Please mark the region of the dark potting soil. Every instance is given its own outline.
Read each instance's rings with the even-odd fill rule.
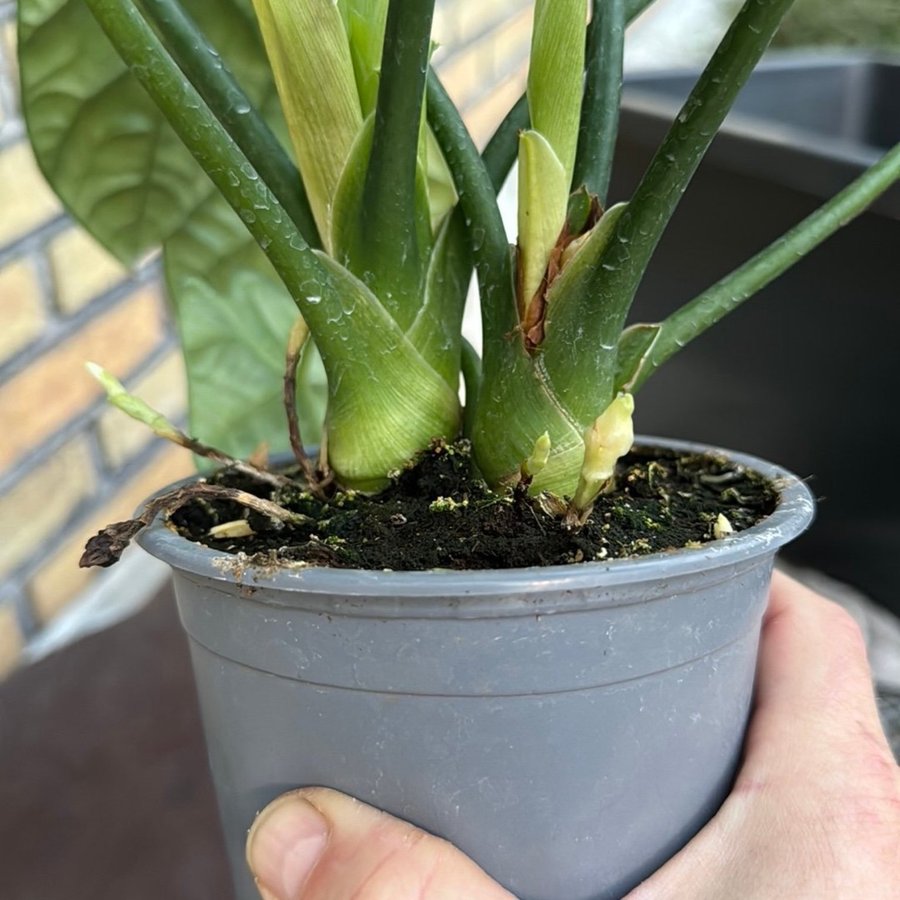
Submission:
[[[600,496],[588,521],[580,528],[570,527],[543,502],[522,492],[494,493],[472,472],[468,445],[436,445],[412,467],[402,471],[378,496],[339,492],[325,502],[312,497],[300,483],[274,489],[230,469],[209,477],[209,483],[245,490],[310,518],[303,524],[282,524],[230,501],[196,498],[172,514],[171,522],[184,537],[215,549],[251,557],[246,563],[269,566],[280,563],[383,570],[478,569],[552,565],[633,556],[698,545],[716,539],[716,522],[722,513],[736,533],[753,525],[774,511],[778,498],[777,486],[763,476],[714,456],[687,455],[653,448],[637,448],[619,462],[615,491]],[[209,537],[210,528],[245,518],[253,533],[243,537]]]

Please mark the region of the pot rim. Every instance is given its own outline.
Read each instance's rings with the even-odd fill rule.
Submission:
[[[454,596],[496,596],[505,594],[600,588],[670,579],[751,560],[773,552],[802,533],[814,518],[815,502],[812,493],[801,479],[783,468],[756,457],[711,445],[639,435],[634,442],[638,445],[720,455],[776,481],[782,495],[774,512],[757,525],[724,539],[693,548],[664,551],[638,557],[547,566],[469,571],[444,569],[412,571],[344,569],[307,566],[270,571],[248,566],[239,577],[235,573],[235,556],[187,540],[167,528],[159,516],[137,536],[137,543],[153,556],[169,564],[173,569],[219,582],[254,585],[287,592],[311,594],[397,598],[407,596],[425,597]],[[189,483],[191,477],[176,484]]]

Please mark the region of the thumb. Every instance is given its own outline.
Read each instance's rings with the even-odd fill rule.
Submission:
[[[487,876],[477,865],[449,843],[363,803],[327,788],[309,788],[283,795],[262,811],[252,826],[247,843],[247,860],[264,900],[340,900],[352,897],[356,900],[416,900],[514,900],[511,895]]]

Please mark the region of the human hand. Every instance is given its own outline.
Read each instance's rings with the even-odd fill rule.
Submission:
[[[487,876],[475,863],[449,843],[345,795],[326,788],[308,788],[280,796],[259,815],[248,836],[247,859],[263,900],[456,900],[513,900],[512,896]]]
[[[628,900],[670,900],[674,898],[762,900],[881,900],[900,896],[900,774],[879,721],[862,634],[849,613],[776,571],[762,633],[755,706],[745,745],[745,756],[733,790],[715,817],[684,849],[628,896]]]
[[[746,743],[745,758],[734,789],[716,816],[682,851],[628,896],[628,900],[711,900],[715,898],[815,900],[896,898],[900,881],[900,776],[879,723],[861,634],[849,614],[777,572],[762,633],[756,705]],[[248,839],[248,861],[265,900],[508,900],[511,896],[451,844],[332,790],[311,788],[285,795],[266,808],[254,824]]]

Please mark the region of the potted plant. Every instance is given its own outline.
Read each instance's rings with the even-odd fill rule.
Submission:
[[[226,470],[155,497],[135,520],[110,526],[88,544],[86,563],[110,563],[132,536],[173,566],[180,612],[188,633],[226,835],[241,897],[255,895],[243,862],[243,837],[255,811],[286,787],[318,783],[348,791],[450,838],[521,898],[619,897],[685,843],[721,803],[738,759],[750,702],[757,640],[774,552],[809,524],[812,498],[800,480],[758,459],[648,439],[631,454],[633,395],[664,361],[859,212],[900,174],[899,147],[784,236],[660,323],[625,326],[629,306],[658,239],[732,101],[770,40],[790,0],[747,0],[628,203],[609,205],[606,197],[616,132],[624,26],[647,2],[596,2],[588,25],[582,0],[537,0],[528,90],[480,155],[429,64],[433,0],[253,0],[268,63],[244,1],[85,0],[109,44],[78,4],[21,1],[20,10],[24,97],[37,156],[68,207],[126,260],[160,242],[192,379],[192,428],[207,444],[186,436],[96,368],[114,403]],[[282,378],[296,474],[272,469],[252,445],[272,438],[279,402],[247,402],[272,385],[249,384],[246,345],[279,331],[288,348]],[[327,412],[318,463],[306,456],[296,409],[296,371],[311,334],[327,377]],[[511,254],[497,210],[496,189],[519,157],[519,236]],[[484,337],[482,359],[460,337],[463,297],[473,264],[479,281]],[[273,313],[287,292],[303,319]],[[175,134],[214,184],[198,179]],[[172,128],[138,92],[139,81]]]

